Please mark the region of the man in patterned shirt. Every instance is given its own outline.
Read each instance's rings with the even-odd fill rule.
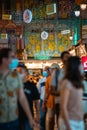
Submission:
[[[23,89],[23,85],[21,80],[19,74],[14,70],[11,71],[9,68],[10,66],[15,68],[16,67],[15,64],[16,64],[15,61],[15,56],[11,49],[5,48],[0,50],[0,130],[19,130],[18,112],[18,106],[17,102],[19,98],[19,101],[27,116],[31,126],[32,127],[36,126],[36,124],[33,119],[27,102]]]

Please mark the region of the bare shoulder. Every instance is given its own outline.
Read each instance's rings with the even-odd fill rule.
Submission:
[[[72,84],[68,79],[64,79],[62,82],[62,85],[61,83],[62,88],[66,88],[71,90],[72,86]]]

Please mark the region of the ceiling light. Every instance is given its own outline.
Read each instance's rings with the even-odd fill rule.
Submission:
[[[75,16],[78,17],[80,16],[80,11],[78,10],[75,11]]]
[[[70,40],[72,41],[73,40],[73,36],[70,36]]]
[[[81,4],[80,6],[81,10],[85,10],[87,6],[86,4]]]

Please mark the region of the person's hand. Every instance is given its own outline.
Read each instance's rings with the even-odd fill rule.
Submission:
[[[33,119],[31,120],[29,120],[29,125],[30,123],[31,128],[35,128],[40,129],[40,124],[35,122]]]
[[[38,118],[35,118],[35,122],[39,124],[40,122],[40,118],[36,117]]]
[[[70,128],[66,130],[72,130]]]

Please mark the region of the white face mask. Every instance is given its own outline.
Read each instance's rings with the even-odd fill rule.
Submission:
[[[79,66],[80,73],[83,77],[84,74],[84,70],[82,64]]]

